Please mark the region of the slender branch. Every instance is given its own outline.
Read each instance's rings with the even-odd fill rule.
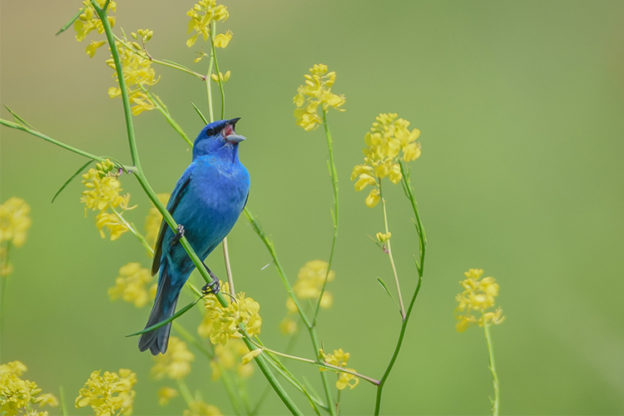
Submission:
[[[7,287],[9,277],[8,273],[7,275],[0,274],[0,363],[3,363],[2,357],[4,334],[5,308]],[[2,263],[0,266],[2,272],[8,272],[9,260],[10,242],[6,242],[5,245],[4,256],[0,260]]]
[[[188,406],[194,401],[193,397],[188,387],[184,381],[183,379],[177,379],[178,387],[179,392],[180,391],[181,395],[184,399]]]
[[[490,331],[490,325],[486,322],[484,325],[484,331],[488,349],[489,357],[489,367],[492,377],[492,381],[494,394],[494,398],[491,399],[492,409],[492,416],[499,416],[500,398],[499,381],[496,369],[493,347]]]
[[[386,244],[386,249],[393,273],[396,288],[399,301],[401,318],[404,321],[406,316],[401,290],[399,279],[393,255],[392,250],[391,243],[391,239],[388,239],[385,244]],[[383,195],[381,181],[379,178],[377,180],[379,188],[384,220],[385,233],[388,234],[389,232],[388,220],[386,204],[385,198]]]
[[[113,212],[117,217],[124,225],[139,241],[148,252],[152,258],[154,254],[154,250],[141,233],[136,230],[134,226],[125,219],[121,213],[114,209],[112,209]]]
[[[286,358],[302,362],[313,364],[320,367],[350,374],[369,382],[374,385],[378,385],[379,381],[373,378],[349,369],[342,367],[333,365],[321,360],[314,360],[298,356],[280,352],[259,344],[257,344],[258,348],[262,349],[264,351]]]
[[[333,261],[338,232],[338,215],[339,211],[338,188],[338,178],[333,151],[333,143],[331,134],[327,120],[327,113],[323,109],[322,114],[324,130],[327,141],[329,160],[329,167],[333,193],[333,206],[332,215],[333,233],[326,273],[314,311],[312,318],[312,325],[315,326],[322,301],[323,295],[325,292]]]
[[[180,125],[174,120],[169,112],[164,105],[160,98],[152,94],[146,89],[142,87],[143,92],[146,94],[155,105],[157,110],[162,114],[170,125],[182,138],[188,145],[191,149],[193,146],[193,142],[189,138]]]
[[[219,86],[220,91],[221,103],[221,119],[224,119],[225,115],[225,97],[223,85],[223,81],[221,78],[221,73],[219,69],[214,42],[214,35],[216,28],[216,23],[213,20],[210,32],[211,58],[214,62],[215,69],[217,77],[217,81]],[[208,79],[207,82],[211,82]]]
[[[305,325],[311,340],[315,355],[320,359],[320,344],[314,327],[306,315],[297,298],[278,258],[273,244],[250,211],[245,207],[244,212],[256,233],[260,238],[269,252],[287,293],[296,305],[299,316]],[[321,372],[320,376],[328,404],[329,415],[336,416],[336,411],[325,373]]]
[[[20,130],[42,139],[74,153],[90,159],[101,162],[105,160],[105,158],[90,153],[69,145],[57,140],[50,137],[34,129],[28,127],[24,125],[3,119],[0,119],[0,124],[14,129]]]
[[[206,76],[206,87],[208,102],[209,114],[209,121],[212,122],[214,121],[214,113],[212,99],[212,86],[211,77],[213,70],[214,61],[213,58],[212,52],[210,56],[208,70]]]
[[[402,175],[402,183],[406,196],[409,200],[415,216],[417,227],[416,227],[419,240],[420,253],[419,260],[416,264],[418,275],[417,285],[414,291],[409,304],[405,318],[402,323],[398,339],[389,363],[381,379],[377,390],[375,406],[375,415],[379,415],[381,408],[381,402],[384,386],[398,357],[402,345],[409,319],[412,313],[415,302],[421,288],[424,270],[424,263],[426,252],[426,236],[411,187],[409,172],[404,166],[402,161],[399,161]]]
[[[227,278],[230,290],[231,295],[235,296],[235,290],[234,283],[229,254],[228,243],[228,239],[226,236],[222,241],[224,260]]]

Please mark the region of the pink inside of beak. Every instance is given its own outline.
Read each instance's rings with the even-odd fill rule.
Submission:
[[[226,138],[230,135],[234,134],[234,129],[232,125],[229,124],[225,126],[222,133],[225,138]]]

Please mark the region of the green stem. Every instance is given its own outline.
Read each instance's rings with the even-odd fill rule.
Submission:
[[[212,122],[214,121],[214,112],[212,98],[212,85],[211,78],[214,62],[212,52],[209,61],[208,71],[206,75],[206,86],[208,102],[209,114],[209,121]]]
[[[162,102],[158,96],[152,95],[147,89],[143,88],[142,89],[145,93],[155,105],[157,109],[165,118],[170,125],[183,139],[188,145],[191,149],[193,147],[193,143],[186,134],[180,125],[173,119],[171,115]]]
[[[113,212],[117,217],[126,227],[140,242],[150,255],[152,258],[154,254],[154,250],[142,234],[135,229],[133,225],[126,220],[121,213],[114,209],[113,208]]]
[[[0,124],[14,129],[20,130],[42,139],[74,153],[90,159],[95,160],[101,162],[105,160],[105,158],[92,154],[69,145],[52,138],[34,129],[28,127],[24,125],[3,119],[0,119]]]
[[[320,344],[314,327],[306,315],[297,298],[278,258],[273,244],[250,211],[246,207],[243,211],[250,222],[256,233],[260,238],[269,252],[287,293],[296,305],[298,313],[306,328],[310,337],[314,350],[315,355],[317,359],[321,359],[320,352]],[[322,371],[320,375],[327,401],[328,409],[331,415],[335,416],[335,408],[333,400],[325,373]]]
[[[214,34],[216,30],[216,22],[212,22],[212,25],[210,33],[211,54],[212,59],[214,62],[218,85],[219,85],[221,101],[221,119],[225,119],[225,97],[223,85],[223,81],[221,78],[221,73],[219,69],[218,62],[216,54],[216,49],[214,43]],[[207,82],[211,82],[208,79]]]
[[[177,379],[178,388],[182,397],[183,397],[188,406],[194,401],[194,399],[188,387],[185,382],[181,379]]]
[[[391,243],[391,239],[389,239],[385,242],[387,254],[390,262],[393,273],[394,279],[399,301],[401,318],[403,320],[405,320],[405,309],[403,301],[399,279],[393,255],[392,250]],[[389,230],[386,203],[382,190],[381,179],[377,178],[381,201],[384,221],[385,233],[388,234]]]
[[[65,398],[63,385],[62,387],[61,385],[59,388],[59,397],[62,415],[64,416],[68,416],[68,412]]]
[[[124,112],[125,122],[131,156],[133,163],[139,172],[143,172],[142,171],[135,135],[132,116],[127,88],[123,73],[123,71],[114,37],[107,16],[107,12],[106,8],[100,8],[96,0],[91,0],[91,3],[99,17],[104,29],[111,54],[115,65],[115,69],[121,93],[122,103]]]
[[[375,415],[379,415],[381,407],[381,402],[384,386],[396,361],[401,348],[409,319],[412,313],[415,302],[421,288],[424,270],[424,263],[426,252],[426,236],[425,232],[411,187],[409,172],[404,166],[402,161],[399,161],[402,175],[402,183],[406,196],[409,200],[416,219],[416,227],[419,240],[420,255],[419,260],[416,264],[418,275],[417,285],[412,295],[405,318],[402,323],[399,335],[393,354],[387,367],[381,379],[377,390],[375,406]]]
[[[0,363],[2,363],[3,340],[5,339],[4,334],[5,307],[6,299],[6,294],[9,275],[8,274],[5,276],[0,274]],[[7,242],[6,245],[4,255],[0,260],[3,263],[0,266],[3,270],[7,270],[9,265],[9,256],[10,242]]]
[[[323,109],[322,114],[324,130],[327,141],[329,160],[329,165],[333,194],[333,209],[332,214],[333,234],[325,277],[314,311],[312,319],[312,326],[316,325],[318,315],[323,295],[325,292],[334,257],[336,241],[337,241],[338,227],[339,199],[338,201],[338,178],[333,151],[333,143],[331,134],[327,120],[327,113]]]
[[[499,380],[497,374],[495,361],[492,341],[490,331],[490,326],[487,322],[484,325],[484,331],[488,349],[489,357],[489,367],[492,377],[492,381],[494,394],[494,398],[491,402],[492,406],[492,416],[499,416],[500,398],[499,384]]]

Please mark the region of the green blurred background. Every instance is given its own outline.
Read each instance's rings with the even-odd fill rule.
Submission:
[[[622,166],[624,118],[624,3],[620,1],[270,1],[227,1],[231,16],[225,25],[235,33],[231,45],[220,54],[221,68],[233,70],[227,89],[227,117],[242,116],[237,130],[250,139],[241,146],[241,157],[253,176],[249,206],[272,237],[292,281],[304,261],[327,257],[330,238],[330,187],[326,166],[326,147],[321,130],[307,134],[294,124],[292,97],[310,65],[323,62],[339,74],[334,90],[347,96],[346,113],[330,113],[340,179],[341,225],[335,265],[334,308],[321,314],[319,334],[326,349],[341,347],[352,353],[351,367],[378,377],[388,361],[399,327],[396,310],[375,279],[392,280],[388,262],[369,238],[382,228],[381,210],[367,208],[348,180],[352,166],[360,162],[364,134],[379,112],[396,112],[422,130],[423,157],[410,165],[430,244],[425,280],[399,361],[385,390],[384,414],[487,414],[491,389],[484,338],[479,328],[457,334],[453,313],[463,271],[479,266],[498,279],[506,322],[493,330],[504,414],[624,414],[624,329],[622,268],[624,195]],[[70,404],[92,369],[132,368],[138,375],[135,415],[182,413],[181,399],[165,408],[157,406],[155,391],[166,383],[150,381],[151,357],[136,348],[136,339],[123,336],[144,326],[148,310],[109,300],[106,293],[123,263],[149,260],[130,234],[113,243],[99,238],[92,214],[85,219],[80,201],[81,183],[73,182],[52,206],[50,197],[84,160],[24,133],[1,128],[0,200],[19,195],[31,204],[33,224],[26,245],[11,256],[16,272],[10,277],[2,360],[21,360],[30,368],[26,376],[55,394],[62,384]],[[112,155],[129,163],[120,99],[109,99],[105,90],[114,83],[103,49],[91,60],[69,32],[55,38],[54,33],[80,6],[79,1],[1,1],[1,100],[47,134],[94,153]],[[274,268],[261,269],[271,260],[243,217],[231,234],[231,255],[238,286],[262,304],[263,340],[280,350],[286,342],[277,327],[285,312],[285,295]],[[137,1],[118,3],[118,29],[154,28],[150,53],[205,69],[206,63],[192,64],[196,48],[186,48],[187,11],[193,2]],[[182,142],[156,111],[135,118],[143,165],[156,191],[169,193],[191,157]],[[155,67],[163,79],[153,90],[163,98],[176,118],[192,137],[202,127],[190,102],[207,109],[203,83],[167,68]],[[414,287],[416,273],[410,258],[418,247],[408,207],[398,187],[389,191],[394,248],[406,292]],[[222,388],[209,381],[209,364],[198,355],[188,383],[228,414],[230,410]],[[375,389],[365,383],[343,394],[344,414],[371,414]],[[148,204],[131,177],[122,180],[138,207],[131,216],[141,227]],[[285,413],[282,405],[272,393],[263,408],[263,413]],[[307,337],[301,335],[295,352],[311,357]],[[249,386],[252,398],[260,395],[262,379],[257,373]],[[208,261],[222,274],[221,255],[215,252]],[[189,328],[196,326],[197,316],[187,315],[181,321]],[[317,383],[314,369],[306,377]]]

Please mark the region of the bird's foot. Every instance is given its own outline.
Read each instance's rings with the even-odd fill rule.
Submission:
[[[185,234],[185,229],[183,225],[182,224],[178,224],[176,233],[173,238],[171,244],[172,245],[176,245]]]
[[[205,295],[209,294],[211,293],[216,295],[220,290],[220,285],[218,277],[211,271],[205,263],[203,263],[204,267],[212,279],[212,282],[207,284],[203,286],[202,291]]]

